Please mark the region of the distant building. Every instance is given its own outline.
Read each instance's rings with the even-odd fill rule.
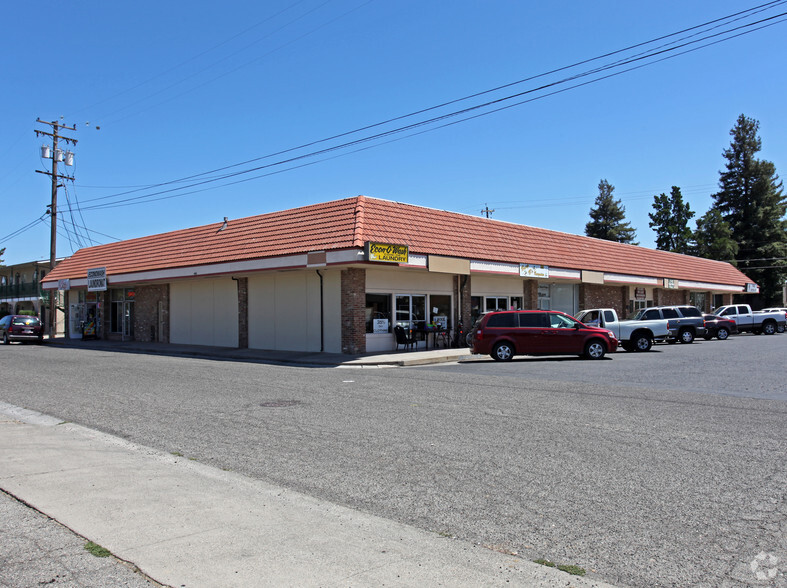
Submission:
[[[461,320],[467,330],[474,318],[484,311],[511,308],[557,309],[572,314],[589,307],[614,307],[621,315],[649,305],[693,304],[705,310],[731,302],[733,294],[756,292],[758,287],[731,264],[478,217],[360,196],[83,249],[57,266],[44,280],[44,289],[64,291],[67,298],[68,337],[81,337],[78,326],[88,317],[96,317],[99,337],[133,340],[266,349],[358,353],[396,349],[393,327],[399,325],[416,332],[423,344],[436,344],[426,325],[453,332]]]
[[[41,318],[45,325],[49,325],[49,297],[52,291],[42,289],[41,284],[43,279],[50,270],[50,261],[34,261],[0,267],[0,317],[9,314],[32,314]],[[64,315],[62,301],[56,306],[60,309],[56,314],[57,318],[58,332],[62,337],[64,333]],[[59,294],[55,290],[55,295]]]

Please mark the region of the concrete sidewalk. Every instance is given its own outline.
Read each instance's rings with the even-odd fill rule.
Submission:
[[[468,360],[479,356],[473,356],[468,348],[442,348],[426,350],[404,350],[385,353],[347,354],[249,349],[149,342],[96,340],[85,340],[59,338],[46,341],[46,345],[71,348],[133,353],[144,353],[198,357],[222,360],[231,360],[322,367],[367,367],[412,366]]]
[[[210,467],[40,414],[0,403],[0,488],[135,566],[151,579],[169,586],[190,587],[217,586],[306,586],[335,587],[358,586],[467,586],[602,587],[608,584],[570,575],[529,561],[328,503],[260,481]]]

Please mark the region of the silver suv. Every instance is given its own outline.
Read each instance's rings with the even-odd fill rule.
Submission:
[[[677,341],[687,344],[692,343],[696,337],[702,337],[705,333],[705,328],[703,314],[697,307],[685,305],[665,306],[646,308],[638,311],[634,318],[647,320],[658,319],[667,319],[669,332],[668,341],[673,343]]]

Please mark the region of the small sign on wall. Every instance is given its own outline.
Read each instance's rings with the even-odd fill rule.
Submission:
[[[377,319],[373,319],[373,334],[384,334],[389,332],[389,320],[384,318]]]

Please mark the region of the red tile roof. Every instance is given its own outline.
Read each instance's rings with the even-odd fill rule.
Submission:
[[[220,231],[222,223],[218,223],[83,249],[64,261],[47,276],[47,282],[67,278],[84,278],[88,268],[106,267],[108,275],[258,259],[316,251],[359,248],[367,241],[407,244],[412,254],[432,254],[497,262],[524,263],[643,276],[659,277],[742,286],[751,281],[731,264],[505,222],[366,197],[350,198],[229,221],[227,228]]]

